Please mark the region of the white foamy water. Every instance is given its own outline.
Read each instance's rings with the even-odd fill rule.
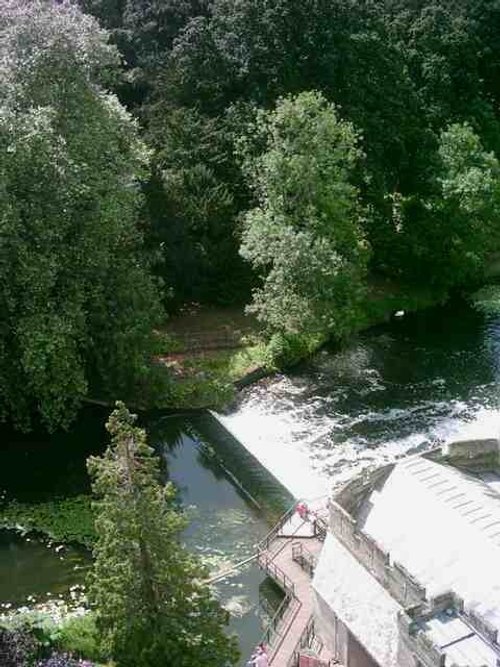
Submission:
[[[298,412],[272,412],[267,405],[263,405],[248,399],[235,414],[220,417],[222,423],[296,498],[311,499],[328,494],[333,487],[348,480],[365,468],[390,463],[417,449],[426,450],[438,442],[449,442],[453,440],[496,436],[500,430],[500,411],[480,409],[472,422],[451,416],[427,431],[419,431],[407,437],[390,440],[374,448],[363,449],[356,442],[331,443],[330,447],[321,448],[320,443],[326,444],[335,424],[328,416],[313,423]],[[314,436],[302,437],[306,430],[313,431]]]
[[[430,410],[445,413],[442,419],[403,437],[390,438],[375,446],[366,446],[366,442],[357,438],[339,438],[346,426],[345,416],[320,413],[313,398],[307,403],[276,405],[272,397],[278,388],[273,386],[265,391],[254,390],[245,398],[237,411],[232,414],[219,417],[224,426],[297,498],[311,499],[328,494],[333,487],[348,480],[365,468],[387,464],[410,453],[421,451],[451,440],[496,437],[500,431],[500,413],[499,409],[479,408],[472,416],[469,404],[461,401],[451,401],[443,404],[429,402],[409,409],[389,408],[378,413],[368,413],[352,417],[347,425],[351,427],[359,421],[370,422],[394,423],[396,430],[399,422],[409,420],[414,412]],[[280,379],[276,383],[281,390],[288,384],[293,384],[292,380]],[[298,395],[298,388],[292,386],[292,393]]]
[[[226,427],[295,497],[309,499],[331,493],[332,487],[349,479],[365,468],[387,464],[410,453],[416,453],[453,440],[470,438],[495,437],[500,433],[500,318],[483,318],[462,303],[417,314],[367,332],[340,351],[323,351],[299,371],[259,383],[244,392],[236,411],[220,418]]]

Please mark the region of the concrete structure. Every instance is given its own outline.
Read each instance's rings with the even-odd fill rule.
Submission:
[[[330,651],[323,644],[315,629],[313,613],[314,607],[314,597],[311,582],[326,532],[326,520],[327,512],[325,500],[321,498],[314,510],[314,516],[301,517],[293,508],[283,516],[279,522],[259,545],[258,558],[259,566],[275,581],[285,594],[284,600],[270,622],[262,639],[268,650],[269,663],[271,667],[330,667],[332,657]]]
[[[322,638],[336,659],[348,667],[500,667],[500,447],[497,439],[454,443],[424,455],[412,456],[354,479],[340,490],[330,501],[329,531],[316,568],[313,582],[316,624]]]

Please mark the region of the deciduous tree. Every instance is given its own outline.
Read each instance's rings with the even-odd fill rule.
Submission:
[[[363,213],[352,177],[362,155],[358,145],[358,138],[352,125],[339,119],[335,108],[318,93],[311,92],[280,100],[273,112],[260,114],[258,132],[264,136],[265,148],[260,155],[248,161],[248,169],[254,184],[258,205],[246,214],[241,252],[262,274],[262,287],[256,290],[251,308],[271,331],[295,333],[305,331],[324,332],[341,337],[349,331],[356,317],[356,304],[362,290],[368,251],[359,225]]]
[[[116,100],[100,86],[101,77],[116,63],[117,54],[96,22],[68,2],[0,0],[0,14],[0,244],[0,413],[25,425],[36,410],[49,428],[69,424],[83,397],[90,391],[129,396],[142,386],[148,374],[153,328],[160,315],[156,290],[149,273],[137,223],[141,203],[139,180],[145,172],[148,156],[132,120]]]

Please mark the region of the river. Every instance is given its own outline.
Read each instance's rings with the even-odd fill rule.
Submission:
[[[209,414],[171,415],[161,413],[144,418],[150,442],[166,462],[164,477],[173,481],[179,492],[179,500],[189,519],[189,524],[182,536],[185,545],[200,556],[212,573],[224,572],[256,552],[256,545],[268,531],[272,520],[293,501],[268,473],[224,432]],[[91,453],[99,453],[106,439],[103,425],[108,411],[93,408],[84,410],[68,433],[22,435],[3,429],[0,451],[0,488],[7,498],[36,503],[58,496],[66,498],[90,491],[84,460]],[[37,539],[32,535],[24,537],[10,531],[0,531],[0,612],[8,613],[17,608],[50,610],[52,614],[59,615],[59,607],[74,609],[82,604],[76,588],[83,583],[90,563],[90,554],[85,550]],[[239,636],[243,665],[261,636],[266,623],[282,601],[282,593],[259,569],[254,562],[214,585],[215,594],[230,614],[229,630]],[[245,483],[239,482],[234,473],[244,464],[245,472],[237,477]]]
[[[331,488],[365,467],[384,463],[451,438],[474,435],[497,435],[500,425],[500,317],[484,317],[460,301],[447,306],[405,316],[360,334],[341,350],[326,350],[288,374],[265,380],[246,390],[231,413],[221,416],[221,421],[245,445],[244,449],[208,415],[150,415],[145,422],[152,443],[166,460],[168,475],[179,487],[181,501],[192,520],[183,537],[188,547],[198,553],[215,572],[251,555],[275,516],[295,497],[314,498],[328,493]],[[98,451],[104,440],[104,412],[85,410],[71,432],[50,437],[50,447],[42,437],[3,433],[0,451],[0,489],[6,489],[7,496],[31,501],[52,496],[79,493],[88,489],[83,462],[90,451]],[[29,596],[64,595],[72,584],[82,581],[82,554],[69,550],[59,554],[54,547],[0,533],[0,602],[15,605],[25,604]],[[244,657],[259,638],[263,622],[279,604],[280,594],[253,564],[217,586],[216,593],[231,614],[231,629],[238,633]]]
[[[360,334],[341,350],[325,350],[289,374],[263,381],[245,391],[236,410],[222,418],[227,428],[297,497],[310,498],[328,493],[332,486],[349,478],[364,467],[382,464],[453,438],[498,435],[500,428],[500,317],[482,316],[460,300],[446,306],[404,316]]]

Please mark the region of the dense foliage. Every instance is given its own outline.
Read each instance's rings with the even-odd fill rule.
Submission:
[[[364,214],[358,228],[370,247],[369,275],[380,275],[407,285],[448,290],[480,279],[489,255],[498,248],[498,211],[494,193],[498,176],[494,163],[500,150],[500,130],[498,108],[500,72],[499,5],[491,0],[423,0],[414,4],[401,0],[361,3],[356,0],[195,0],[176,3],[82,1],[86,10],[96,13],[121,48],[125,61],[117,91],[142,120],[147,140],[153,148],[153,175],[147,189],[152,245],[161,247],[162,270],[176,302],[194,299],[208,301],[249,300],[250,288],[260,284],[261,268],[252,274],[238,256],[243,214],[263,205],[253,177],[246,173],[237,149],[242,139],[252,135],[256,115],[274,109],[282,96],[290,100],[306,91],[316,91],[336,107],[338,120],[350,122],[359,136],[358,147],[365,156],[348,177],[352,187],[357,187]],[[475,191],[467,203],[459,192],[462,187]],[[297,196],[304,190],[297,178]],[[307,310],[316,308],[308,299]]]
[[[319,94],[303,93],[296,97],[280,100],[275,111],[261,114],[257,122],[256,132],[263,135],[264,152],[247,160],[247,167],[256,192],[259,206],[246,213],[241,251],[243,256],[264,271],[263,286],[255,291],[252,309],[272,331],[294,333],[303,331],[326,332],[340,336],[351,330],[363,282],[367,259],[360,224],[362,212],[357,188],[350,182],[361,155],[354,130],[349,123],[339,121],[334,107]]]
[[[98,498],[96,528],[98,539],[94,550],[95,564],[92,574],[89,597],[96,611],[97,626],[110,653],[120,667],[155,667],[162,665],[185,667],[201,664],[207,667],[217,667],[233,664],[236,656],[235,642],[223,633],[228,617],[212,596],[210,589],[202,583],[206,573],[195,558],[180,544],[180,533],[186,523],[174,504],[174,492],[171,485],[164,487],[159,480],[159,462],[147,444],[144,430],[134,426],[134,417],[119,403],[107,422],[112,441],[103,457],[89,458],[89,471],[93,479],[93,489]]]
[[[146,149],[139,139],[135,124],[114,97],[104,92],[99,83],[117,62],[117,56],[93,18],[84,16],[72,4],[35,1],[2,0],[0,4],[0,191],[0,313],[0,412],[25,426],[35,408],[49,427],[68,424],[90,387],[95,392],[126,396],[141,386],[148,373],[152,328],[159,316],[157,295],[148,268],[137,223],[141,203],[138,181],[145,173]]]
[[[159,297],[170,311],[188,302],[248,304],[255,294],[254,306],[285,358],[293,335],[340,336],[355,325],[358,296],[383,280],[409,295],[429,288],[442,295],[480,281],[499,247],[500,63],[500,5],[495,0],[384,0],[368,3],[351,0],[79,0],[36,0],[1,0],[0,118],[1,212],[0,250],[0,407],[3,415],[25,423],[35,409],[49,426],[67,423],[88,391],[115,397],[150,396],[151,332],[161,315],[150,269],[164,281]],[[299,111],[307,100],[322,100],[316,121],[273,139],[272,128],[285,107]],[[336,188],[341,180],[348,188],[350,236],[339,245],[337,205],[347,200]],[[308,165],[318,157],[318,168],[287,173],[270,159],[280,151]],[[341,175],[329,168],[327,156],[349,151],[338,139],[343,131],[350,136],[351,152]],[[322,112],[331,108],[336,136],[322,135]],[[279,214],[281,245],[270,242],[268,222]],[[294,216],[309,220],[308,238],[290,222]],[[285,196],[263,181],[280,177],[286,184]],[[305,214],[304,210],[317,194],[323,201]],[[321,218],[327,236],[311,230]],[[115,92],[130,115],[107,90]]]

